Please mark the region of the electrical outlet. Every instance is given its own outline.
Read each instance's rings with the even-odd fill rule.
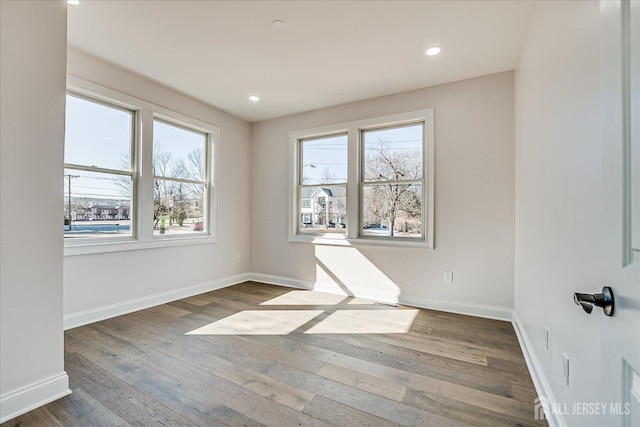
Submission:
[[[564,370],[566,385],[569,386],[570,384],[570,361],[569,356],[563,353],[564,365]]]
[[[236,264],[239,264],[240,262],[240,255],[236,255],[235,260]]]
[[[449,271],[445,271],[444,274],[444,282],[447,283],[453,283],[453,272]]]
[[[547,351],[550,350],[550,332],[548,328],[546,327],[544,328],[545,334],[545,347]]]

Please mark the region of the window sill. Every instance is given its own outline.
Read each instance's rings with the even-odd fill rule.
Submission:
[[[321,236],[294,236],[289,239],[289,242],[294,243],[307,243],[319,245],[340,246],[351,246],[355,247],[359,246],[386,247],[413,248],[427,250],[433,250],[433,248],[424,241],[397,240],[373,238],[362,238],[352,239],[344,237],[335,237],[329,238]]]
[[[162,239],[156,238],[147,241],[131,240],[122,240],[107,242],[101,241],[83,242],[81,243],[65,244],[64,251],[64,256],[72,256],[94,254],[158,248],[187,246],[217,243],[217,239],[209,235],[204,236],[198,236],[163,238]]]

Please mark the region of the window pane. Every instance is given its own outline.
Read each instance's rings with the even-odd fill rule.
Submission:
[[[300,202],[299,206],[300,230],[301,233],[329,233],[346,234],[346,185],[341,186],[303,187],[300,188]]]
[[[126,111],[67,95],[66,100],[66,119],[64,159],[65,163],[127,171],[131,169],[130,155],[131,151],[132,127],[132,112]]]
[[[64,182],[64,238],[131,236],[131,215],[132,183],[131,177],[111,174],[65,169]]]
[[[204,220],[205,210],[205,184],[190,184],[167,180],[155,179],[154,184],[154,235],[169,235],[185,233],[202,232],[206,231],[206,225]]]
[[[302,158],[300,175],[302,179],[301,184],[305,185],[347,183],[347,134],[314,139],[302,140],[301,145]]]
[[[372,184],[363,186],[362,236],[371,236],[416,237],[421,237],[422,231],[422,185],[415,183],[411,184],[393,183],[386,184]]]
[[[363,177],[365,182],[395,180],[417,180],[422,179],[423,171],[422,158],[423,136],[423,124],[418,124],[402,127],[363,131],[364,153]]]
[[[153,134],[153,172],[156,177],[187,179],[197,181],[204,181],[204,151],[206,138],[204,134],[182,128],[158,121],[154,121]]]

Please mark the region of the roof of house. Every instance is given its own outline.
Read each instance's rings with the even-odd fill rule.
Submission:
[[[320,192],[322,192],[331,197],[346,197],[346,186],[333,186],[329,187],[302,187],[301,192],[301,198],[316,198]]]

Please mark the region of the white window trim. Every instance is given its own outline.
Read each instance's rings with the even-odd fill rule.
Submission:
[[[396,247],[411,247],[434,250],[434,204],[435,200],[434,191],[435,164],[434,157],[434,109],[425,109],[416,111],[344,123],[309,129],[289,132],[289,192],[288,233],[289,242],[294,242],[346,246],[366,245]],[[423,219],[424,239],[391,237],[387,238],[380,236],[360,236],[361,184],[361,156],[362,150],[361,131],[366,130],[403,125],[403,124],[424,122],[423,162],[424,178],[423,199],[427,204]],[[335,134],[346,133],[348,137],[347,221],[347,235],[325,234],[302,234],[298,232],[299,210],[298,184],[300,177],[300,140]]]
[[[199,120],[143,100],[96,84],[73,76],[67,76],[67,90],[80,95],[114,104],[134,111],[136,123],[133,142],[136,155],[133,160],[134,184],[136,188],[132,209],[135,214],[132,221],[133,236],[129,237],[103,239],[64,239],[64,255],[68,256],[145,249],[160,247],[182,246],[214,243],[218,242],[218,185],[220,130],[218,126]],[[209,184],[207,188],[209,201],[205,217],[207,232],[203,234],[192,235],[186,234],[155,236],[152,229],[153,213],[153,200],[151,196],[143,197],[144,194],[153,194],[153,179],[140,179],[140,177],[152,177],[153,148],[152,131],[154,118],[198,131],[209,135],[205,154],[208,164]]]

